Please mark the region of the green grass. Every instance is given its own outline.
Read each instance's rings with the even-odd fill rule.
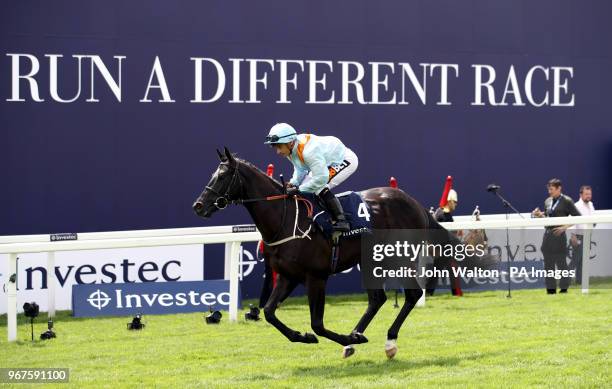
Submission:
[[[387,329],[397,313],[391,297],[366,332],[371,343],[357,346],[357,353],[347,360],[341,359],[341,346],[324,339],[313,345],[291,343],[266,322],[245,322],[243,312],[239,324],[228,323],[226,315],[219,326],[205,326],[202,314],[145,316],[146,330],[139,332],[126,331],[127,318],[76,319],[61,311],[56,320],[57,340],[29,342],[29,326],[23,317],[19,318],[19,342],[6,343],[6,316],[0,317],[0,367],[69,367],[71,386],[89,387],[229,387],[456,387],[610,387],[612,380],[611,350],[612,314],[612,289],[599,288],[586,295],[573,288],[567,295],[547,296],[543,290],[515,291],[512,299],[507,299],[504,292],[471,293],[457,299],[447,295],[430,298],[426,307],[415,309],[400,331],[399,352],[394,360],[386,360],[383,347]],[[365,295],[328,297],[326,309],[326,326],[343,334],[350,332],[367,305]],[[291,298],[278,310],[279,318],[298,331],[310,330],[308,309],[303,298]],[[36,336],[45,329],[43,314],[35,328]]]

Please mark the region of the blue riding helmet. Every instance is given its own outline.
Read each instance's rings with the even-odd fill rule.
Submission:
[[[286,123],[277,123],[271,128],[264,144],[270,144],[268,145],[277,144],[282,144],[289,143],[297,139],[297,133],[295,129],[290,125]]]

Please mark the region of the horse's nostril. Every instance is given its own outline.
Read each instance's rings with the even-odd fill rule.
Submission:
[[[196,201],[193,206],[193,208],[197,211],[201,210],[203,207],[203,203],[199,201]]]

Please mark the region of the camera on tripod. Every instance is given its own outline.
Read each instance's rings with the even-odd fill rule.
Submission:
[[[140,330],[144,329],[145,325],[142,321],[142,316],[141,314],[137,314],[130,323],[127,323],[127,329],[130,330]]]

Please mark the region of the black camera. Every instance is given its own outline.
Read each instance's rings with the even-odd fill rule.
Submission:
[[[39,305],[34,302],[30,303],[25,303],[23,306],[25,316],[30,318],[33,319],[39,315]]]
[[[46,340],[54,338],[56,338],[56,335],[54,331],[53,330],[53,322],[52,320],[48,320],[48,330],[41,334],[40,337],[41,340]]]
[[[145,326],[145,325],[142,321],[142,314],[138,314],[133,318],[132,322],[127,324],[128,331],[129,330],[142,330]]]
[[[260,320],[260,316],[259,318],[260,311],[259,308],[256,307],[251,304],[249,304],[249,308],[250,308],[249,312],[245,313],[245,318],[248,322],[249,320],[253,321],[258,321]]]
[[[222,316],[221,312],[217,310],[213,311],[211,309],[211,312],[205,318],[206,324],[219,324],[221,320]]]

